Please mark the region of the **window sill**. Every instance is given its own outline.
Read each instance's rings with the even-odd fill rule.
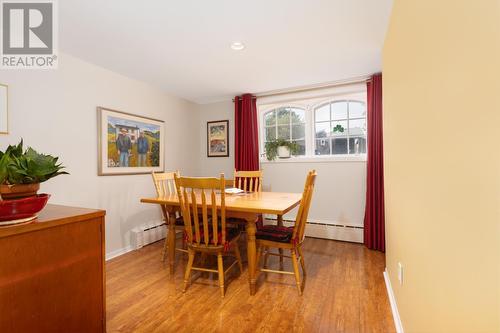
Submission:
[[[266,159],[261,159],[260,162],[262,164],[287,163],[320,163],[343,162],[367,162],[367,155],[355,155],[351,156],[347,155],[343,155],[341,156],[314,156],[292,157],[284,159],[277,158],[276,160],[270,161]]]

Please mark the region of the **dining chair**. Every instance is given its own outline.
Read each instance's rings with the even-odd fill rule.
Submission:
[[[263,170],[251,171],[238,171],[234,171],[233,187],[241,189],[248,192],[261,192],[262,190],[263,174]]]
[[[262,226],[258,228],[256,234],[257,256],[257,267],[259,267],[262,254],[264,254],[264,267],[259,270],[264,272],[295,275],[296,284],[298,289],[299,295],[302,295],[306,274],[306,272],[302,248],[305,236],[305,228],[315,184],[316,174],[315,170],[311,170],[308,174],[305,184],[299,209],[296,218],[294,227],[283,227],[271,225]],[[289,271],[284,271],[281,266],[279,270],[275,270],[267,269],[267,259],[269,255],[273,255],[282,257],[291,258],[293,265],[293,272]],[[275,248],[285,250],[290,250],[291,256],[270,252],[270,248]],[[298,265],[299,261],[302,268],[303,274],[303,279],[301,283]]]
[[[180,176],[179,171],[172,172],[156,173],[153,170],[152,176],[156,191],[158,197],[167,196],[176,193],[176,188],[175,184],[174,175]],[[184,230],[184,223],[182,217],[179,213],[176,213],[175,227],[174,230]],[[169,221],[170,214],[164,205],[160,205],[165,223],[168,225]],[[168,245],[168,237],[165,238],[162,255],[162,261],[165,261]],[[187,250],[182,248],[176,248],[177,251],[183,252],[187,252]]]
[[[234,174],[233,187],[239,188],[247,191],[248,192],[262,192],[263,176],[263,170],[251,171],[236,171],[235,169]],[[233,218],[228,221],[234,225],[238,225],[241,227],[246,221],[237,218]],[[264,222],[264,216],[261,214],[259,214],[256,224],[257,227],[262,227]],[[283,216],[276,216],[277,226],[282,227],[283,225]],[[279,248],[280,258],[280,267],[283,267],[283,250]]]
[[[185,272],[183,293],[190,283],[192,270],[218,273],[221,296],[225,296],[224,281],[225,274],[237,263],[242,274],[242,263],[238,243],[240,232],[237,228],[226,228],[225,187],[224,173],[218,178],[193,178],[174,175],[177,192],[184,222],[188,253],[188,261]],[[199,266],[194,266],[194,260],[197,253],[217,256],[217,270]],[[224,271],[223,256],[234,255],[235,261]],[[193,223],[193,221],[200,221],[200,223]],[[218,202],[220,207],[216,206]],[[203,259],[200,264],[204,263]]]
[[[263,170],[251,171],[236,171],[236,168],[234,172],[234,177],[232,185],[234,188],[238,188],[247,192],[262,192]],[[243,219],[235,218],[231,218],[227,221],[231,224],[237,226],[242,226],[247,222]],[[262,224],[263,218],[260,214],[257,222],[260,226]]]

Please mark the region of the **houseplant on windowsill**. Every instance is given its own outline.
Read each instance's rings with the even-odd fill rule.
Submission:
[[[6,200],[23,198],[35,196],[39,189],[40,183],[59,175],[66,174],[62,165],[57,163],[58,158],[50,155],[41,154],[30,148],[23,150],[23,140],[17,145],[9,146],[4,153],[0,151],[0,200]]]
[[[298,152],[299,147],[297,143],[282,139],[273,140],[265,143],[265,148],[266,158],[270,161],[274,160],[276,157],[283,158],[288,158],[292,155]]]

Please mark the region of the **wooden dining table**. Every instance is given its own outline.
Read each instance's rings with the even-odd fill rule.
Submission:
[[[247,236],[247,248],[250,294],[254,295],[256,291],[256,283],[258,271],[256,265],[257,260],[256,253],[256,222],[260,214],[269,214],[281,217],[300,204],[302,193],[260,192],[254,192],[232,195],[226,194],[225,199],[226,214],[227,218],[238,218],[245,221]],[[174,273],[175,247],[175,215],[180,209],[179,201],[176,193],[161,197],[149,198],[142,198],[140,201],[144,203],[159,204],[167,211],[169,216],[167,237],[170,272]]]

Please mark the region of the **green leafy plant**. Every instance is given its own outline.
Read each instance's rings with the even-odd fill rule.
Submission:
[[[30,147],[25,151],[23,151],[23,140],[17,145],[12,145],[7,148],[5,152],[0,152],[0,184],[14,185],[19,184],[27,184],[40,183],[59,175],[69,173],[62,171],[65,167],[58,163],[58,158],[50,155],[40,154]]]
[[[292,155],[297,153],[299,149],[299,145],[297,143],[282,139],[276,139],[265,143],[265,151],[267,159],[270,161],[274,160],[277,157],[278,153],[278,147],[283,146],[284,146],[288,147]]]
[[[332,132],[337,133],[335,132],[343,133],[345,129],[344,128],[344,127],[339,124],[338,124],[333,128]]]

